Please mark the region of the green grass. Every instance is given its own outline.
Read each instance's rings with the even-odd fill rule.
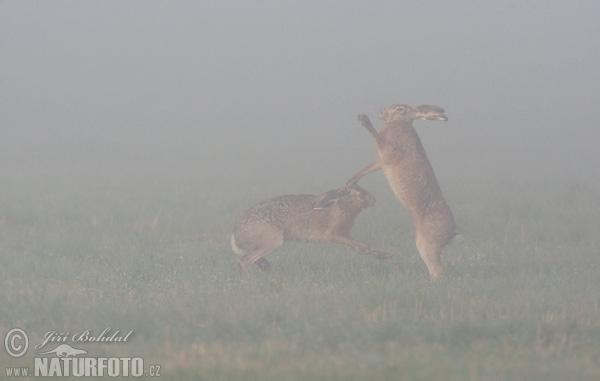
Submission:
[[[38,344],[47,331],[100,331],[107,327],[135,333],[127,344],[80,344],[93,356],[144,357],[146,365],[161,364],[161,379],[174,380],[362,380],[366,379],[443,380],[596,380],[600,378],[600,198],[598,184],[587,182],[515,185],[508,189],[483,188],[479,191],[447,187],[445,192],[466,241],[446,249],[444,258],[450,279],[432,284],[415,248],[411,220],[383,183],[369,187],[378,197],[378,205],[360,214],[353,235],[372,247],[396,254],[386,262],[364,257],[336,245],[289,242],[268,257],[272,268],[249,277],[239,271],[229,244],[230,229],[239,213],[260,199],[259,191],[203,191],[200,180],[177,185],[186,173],[100,181],[89,177],[55,172],[39,178],[6,175],[0,199],[0,306],[0,333],[17,326],[27,331],[32,346]],[[31,366],[32,350],[19,360],[1,354],[1,366]]]

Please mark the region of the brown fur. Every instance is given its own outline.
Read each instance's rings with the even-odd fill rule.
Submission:
[[[360,114],[358,118],[364,127],[368,129],[375,139],[378,158],[376,162],[358,172],[347,182],[346,186],[353,186],[363,175],[382,169],[395,195],[411,213],[414,221],[416,233],[416,245],[423,260],[427,266],[431,277],[435,279],[445,276],[445,271],[441,259],[441,251],[456,235],[454,218],[442,195],[438,182],[419,137],[411,122],[416,119],[439,120],[447,120],[443,109],[436,106],[422,105],[415,109],[405,105],[393,105],[382,110],[380,116],[385,122],[383,129],[378,133],[366,115]]]
[[[349,235],[355,219],[359,212],[364,208],[373,206],[375,202],[374,197],[360,186],[352,186],[345,189],[329,191],[319,196],[309,195],[289,195],[276,197],[259,203],[242,214],[236,223],[231,238],[231,243],[233,251],[242,256],[238,263],[244,270],[249,271],[254,262],[262,269],[266,269],[270,264],[262,257],[278,248],[285,240],[328,241],[344,245],[362,254],[373,255],[380,259],[390,258],[391,254],[376,251],[353,239]],[[315,209],[314,204],[317,199],[321,206]]]

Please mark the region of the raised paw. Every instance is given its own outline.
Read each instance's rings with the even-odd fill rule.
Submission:
[[[358,115],[358,119],[361,123],[362,126],[370,130],[374,128],[373,127],[371,122],[369,118],[366,114],[362,114],[362,113]]]

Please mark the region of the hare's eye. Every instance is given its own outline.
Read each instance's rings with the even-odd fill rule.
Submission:
[[[401,113],[404,112],[404,107],[400,106],[399,106],[395,108],[395,111],[397,111]]]

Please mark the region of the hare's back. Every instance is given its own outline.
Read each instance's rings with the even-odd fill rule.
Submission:
[[[260,222],[278,225],[288,222],[302,213],[310,212],[312,209],[312,202],[316,197],[313,195],[284,195],[263,201],[257,204],[243,213],[239,218],[238,223],[256,223]]]

